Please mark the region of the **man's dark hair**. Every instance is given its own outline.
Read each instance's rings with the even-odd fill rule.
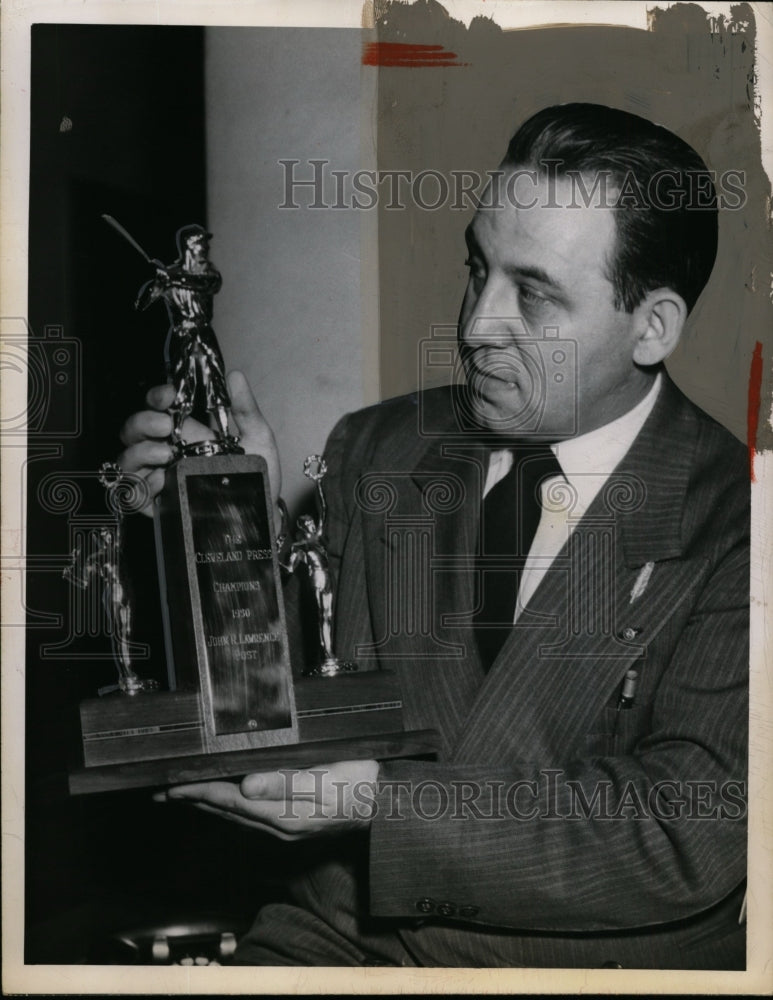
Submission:
[[[608,201],[615,209],[616,239],[614,259],[609,262],[608,276],[614,287],[615,307],[631,312],[651,290],[665,286],[679,293],[690,311],[711,274],[716,255],[718,219],[716,193],[712,178],[703,160],[688,144],[668,130],[638,116],[602,105],[574,103],[545,108],[527,120],[510,141],[504,164],[546,170],[561,176],[578,174],[593,179],[604,171],[617,195]]]

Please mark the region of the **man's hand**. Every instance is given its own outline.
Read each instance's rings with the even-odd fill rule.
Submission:
[[[125,472],[137,474],[146,480],[151,501],[163,487],[166,466],[173,460],[174,456],[169,440],[173,425],[172,418],[167,411],[174,398],[174,390],[170,385],[151,388],[146,397],[147,409],[134,414],[128,418],[121,431],[121,439],[126,448],[118,457],[117,462]],[[261,455],[267,462],[273,500],[275,505],[281,490],[281,472],[278,454],[273,432],[260,411],[245,376],[241,372],[235,371],[228,376],[228,384],[231,401],[230,415],[240,438],[240,443],[247,453]],[[191,443],[213,438],[213,430],[189,417],[183,424],[182,435],[187,442]],[[152,504],[148,503],[143,509],[143,513],[152,514]]]
[[[153,796],[156,801],[188,801],[199,808],[248,827],[270,833],[283,840],[290,841],[366,828],[372,816],[378,769],[378,762],[372,760],[340,762],[306,770],[288,770],[249,774],[240,784],[216,781],[177,786]]]

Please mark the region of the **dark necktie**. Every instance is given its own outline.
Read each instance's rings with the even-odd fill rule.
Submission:
[[[482,589],[482,602],[473,622],[477,641],[485,669],[489,669],[512,628],[519,585],[525,563],[540,520],[541,508],[539,487],[543,480],[562,473],[559,463],[547,445],[519,445],[514,450],[514,462],[506,476],[493,486],[484,499],[482,506],[482,556],[477,562]]]

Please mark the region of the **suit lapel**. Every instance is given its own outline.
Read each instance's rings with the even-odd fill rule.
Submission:
[[[602,711],[626,673],[689,591],[698,567],[678,560],[683,550],[681,526],[688,475],[697,435],[696,420],[680,393],[666,380],[655,408],[636,441],[562,549],[534,595],[525,614],[513,630],[477,694],[455,750],[458,760],[521,759],[527,746],[529,756],[544,762],[561,759],[579,748],[588,724]]]
[[[364,560],[375,643],[369,653],[377,655],[382,667],[399,671],[403,688],[406,727],[438,727],[449,749],[467,718],[469,707],[484,675],[470,630],[460,620],[473,605],[473,563],[477,540],[482,480],[486,468],[483,448],[466,442],[450,443],[440,437],[428,445],[425,438],[418,459],[402,454],[390,472],[376,471],[392,501],[388,512],[363,513]]]

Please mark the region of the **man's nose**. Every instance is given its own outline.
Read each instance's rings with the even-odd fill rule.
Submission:
[[[504,347],[512,344],[513,340],[528,336],[528,331],[520,314],[517,298],[510,286],[503,288],[501,283],[489,279],[466,316],[462,334],[463,340],[471,346],[480,347],[486,346],[497,347]]]
[[[529,333],[522,318],[518,315],[503,314],[499,315],[485,314],[476,309],[474,313],[468,317],[462,332],[463,341],[471,347],[490,347],[501,348],[511,346],[514,341],[528,337]]]

